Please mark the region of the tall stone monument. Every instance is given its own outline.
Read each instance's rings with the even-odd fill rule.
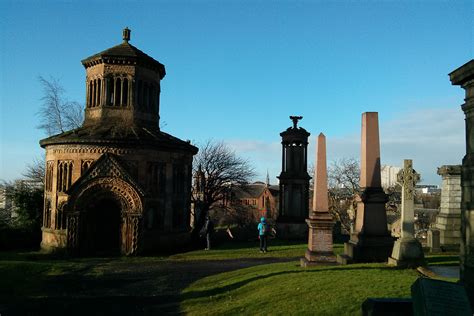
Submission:
[[[415,267],[424,264],[424,256],[421,244],[415,237],[414,224],[414,194],[415,184],[420,180],[420,176],[415,171],[412,167],[412,160],[405,159],[404,162],[404,167],[397,175],[397,182],[401,184],[402,188],[401,215],[401,237],[395,242],[391,257],[387,260],[390,265],[409,267]]]
[[[444,165],[439,168],[438,169],[437,173],[442,176],[442,186],[440,211],[436,218],[436,222],[434,228],[440,232],[440,243],[444,249],[453,250],[458,250],[461,240],[461,165]]]
[[[280,134],[282,138],[282,171],[279,177],[280,184],[279,214],[277,220],[278,235],[282,238],[289,239],[302,239],[306,237],[307,231],[307,226],[305,221],[308,216],[309,204],[309,181],[310,177],[307,172],[307,149],[309,133],[303,128],[297,126],[298,122],[303,116],[289,116],[293,122],[293,126]]]
[[[308,238],[308,247],[305,254],[305,257],[301,259],[301,266],[307,266],[322,263],[332,263],[337,260],[333,252],[333,230],[334,222],[330,213],[329,214],[328,199],[327,176],[326,151],[326,139],[323,133],[320,133],[317,142],[317,146],[314,179],[313,204],[312,211],[309,217],[306,221],[309,229]]]
[[[465,114],[466,132],[466,154],[463,158],[461,172],[461,186],[462,190],[461,205],[461,236],[460,259],[460,280],[465,286],[472,305],[474,305],[474,58],[467,63],[450,73],[450,80],[453,85],[458,85],[465,89],[466,93],[465,103],[461,106]]]
[[[339,263],[345,264],[353,262],[382,262],[387,261],[391,253],[393,246],[393,240],[387,227],[387,220],[385,204],[388,200],[387,196],[381,186],[380,157],[378,116],[378,112],[367,112],[362,114],[361,151],[361,163],[360,186],[361,193],[357,199],[357,210],[354,230],[348,243],[345,243],[343,255],[338,255],[337,259]]]

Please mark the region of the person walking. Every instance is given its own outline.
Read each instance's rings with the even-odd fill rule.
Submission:
[[[259,234],[260,248],[260,252],[265,253],[267,252],[267,238],[269,231],[269,227],[266,221],[265,217],[261,217],[260,222],[257,227]]]
[[[211,248],[211,236],[214,232],[214,225],[208,214],[206,217],[206,220],[200,232],[201,237],[205,237],[206,239],[206,246],[205,250],[210,250]]]

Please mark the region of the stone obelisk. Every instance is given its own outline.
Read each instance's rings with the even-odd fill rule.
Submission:
[[[343,255],[339,255],[337,259],[339,263],[345,264],[355,262],[386,262],[391,253],[393,246],[393,240],[387,228],[387,220],[385,204],[388,200],[387,196],[381,187],[380,156],[378,117],[378,112],[367,112],[362,114],[361,151],[360,190],[360,194],[357,198],[357,207],[354,231],[351,235],[349,242],[345,244]]]
[[[465,102],[461,107],[465,115],[466,153],[462,161],[461,180],[462,195],[461,200],[461,234],[460,257],[460,281],[465,287],[469,297],[472,306],[474,306],[474,58],[449,74],[450,80],[453,85],[458,85],[465,89]]]
[[[404,167],[397,175],[397,181],[401,184],[402,188],[401,213],[401,237],[395,242],[391,257],[387,260],[390,265],[404,267],[416,267],[424,264],[424,256],[421,243],[415,238],[414,223],[414,192],[416,183],[420,180],[420,176],[412,167],[412,160],[405,159],[404,162]]]
[[[335,263],[336,258],[333,252],[333,230],[334,222],[328,208],[327,166],[326,159],[326,139],[323,133],[320,133],[317,140],[316,159],[314,177],[313,200],[313,204],[311,213],[309,217],[306,221],[309,229],[308,236],[308,247],[305,254],[305,257],[301,259],[301,265],[305,266],[328,263]]]

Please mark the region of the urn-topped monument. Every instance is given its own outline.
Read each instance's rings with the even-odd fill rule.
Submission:
[[[85,120],[80,128],[41,140],[40,145],[46,149],[45,204],[43,223],[42,248],[49,250],[64,249],[77,254],[132,254],[159,249],[167,245],[185,242],[189,235],[189,214],[193,155],[197,153],[197,147],[161,131],[159,126],[160,92],[160,82],[165,75],[165,66],[130,44],[130,31],[127,27],[123,32],[123,43],[84,59],[82,63],[86,70],[86,97]]]
[[[295,238],[302,239],[307,236],[307,226],[305,221],[308,216],[309,208],[309,183],[310,177],[307,171],[307,149],[309,133],[303,128],[297,126],[298,122],[303,117],[299,116],[289,116],[293,122],[293,126],[279,134],[282,138],[282,170],[279,176],[280,186],[279,214],[277,220],[278,233],[281,238]]]

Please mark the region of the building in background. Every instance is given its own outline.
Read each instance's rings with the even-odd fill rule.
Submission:
[[[381,184],[383,189],[386,189],[395,186],[397,183],[397,176],[398,172],[402,169],[399,167],[391,166],[387,165],[383,165],[381,168]]]

